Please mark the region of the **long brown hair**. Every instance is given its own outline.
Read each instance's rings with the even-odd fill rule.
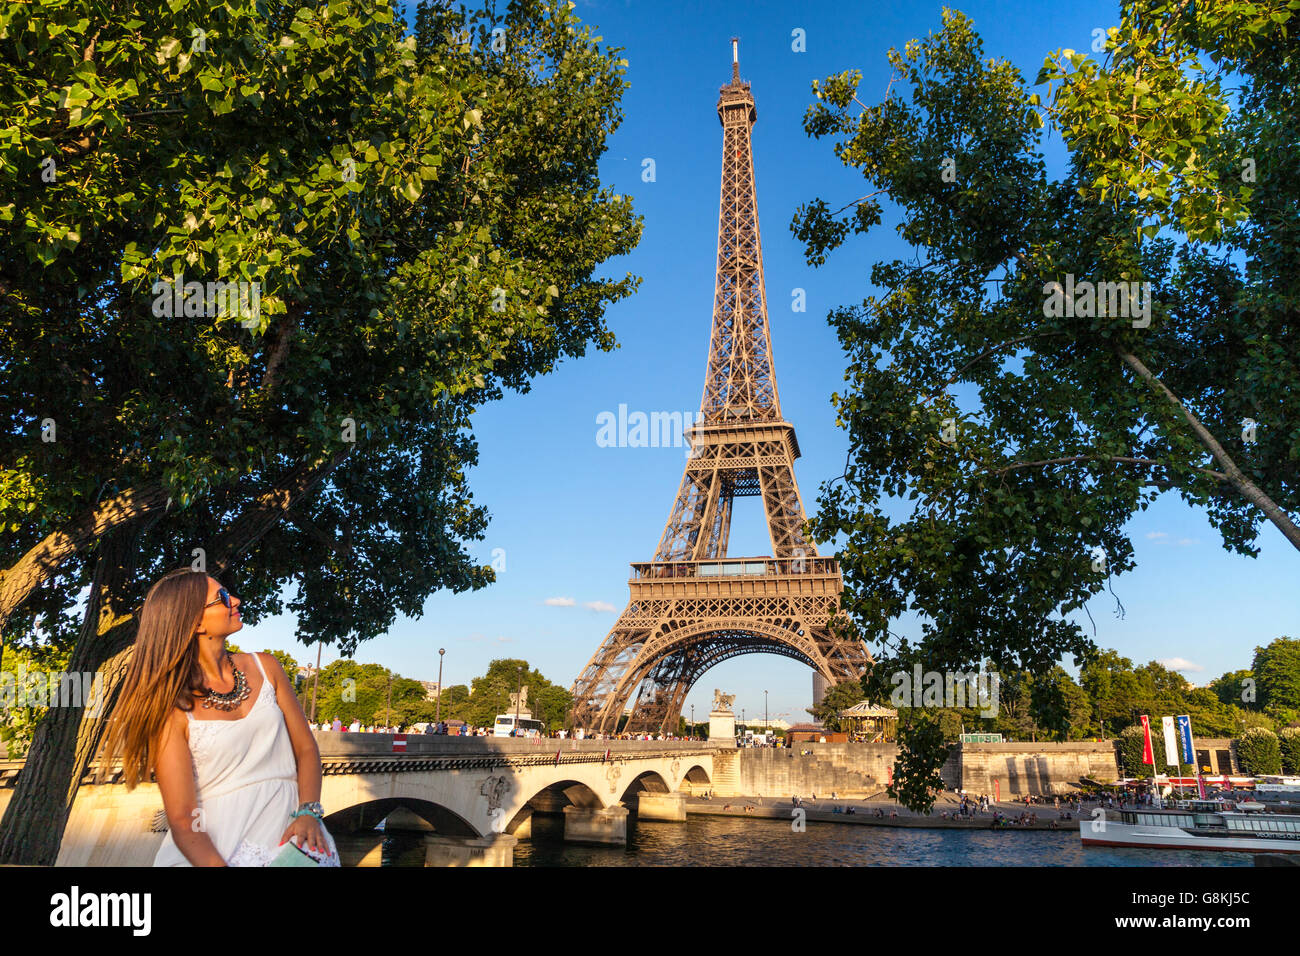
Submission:
[[[208,574],[185,568],[168,573],[151,588],[141,610],[133,654],[128,666],[119,698],[111,718],[100,767],[109,767],[114,756],[121,752],[125,786],[129,791],[142,781],[147,781],[156,763],[160,736],[174,708],[193,709],[192,689],[202,684],[198,645],[194,637],[204,614],[208,590]]]

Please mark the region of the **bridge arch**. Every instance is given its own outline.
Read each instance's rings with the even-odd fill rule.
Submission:
[[[712,790],[712,782],[710,774],[701,764],[696,763],[687,770],[682,779],[679,789],[689,794],[699,790]]]
[[[572,806],[585,809],[602,809],[609,805],[594,788],[581,781],[570,779],[551,783],[537,790],[522,802],[520,810],[527,807],[540,812],[562,812],[565,806]]]
[[[435,802],[410,796],[398,796],[381,798],[359,802],[327,814],[324,821],[326,828],[335,836],[369,831],[399,808],[407,809],[428,823],[438,834],[457,837],[477,837],[481,835],[464,817],[447,807]]]
[[[624,789],[620,799],[624,802],[635,799],[642,793],[650,793],[665,794],[673,792],[673,788],[668,781],[658,771],[650,770],[640,774],[630,781]]]

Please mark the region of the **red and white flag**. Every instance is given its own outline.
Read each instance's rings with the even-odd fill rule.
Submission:
[[[403,733],[393,735],[392,748],[394,752],[406,752],[407,735]]]
[[[1149,719],[1149,715],[1141,715],[1140,720],[1144,734],[1144,740],[1143,763],[1152,765],[1154,774],[1155,770],[1155,761],[1153,750]]]

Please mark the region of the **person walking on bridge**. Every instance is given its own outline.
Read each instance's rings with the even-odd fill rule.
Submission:
[[[292,685],[279,662],[270,653],[230,653],[225,639],[243,626],[239,600],[211,576],[187,568],[167,574],[150,589],[141,611],[134,651],[106,737],[104,767],[120,752],[128,791],[154,773],[170,827],[155,858],[154,866],[267,865],[288,839],[322,865],[338,866],[337,849],[322,822],[320,752]]]

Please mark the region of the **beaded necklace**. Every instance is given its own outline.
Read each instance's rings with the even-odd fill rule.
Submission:
[[[249,689],[244,673],[235,667],[231,653],[227,650],[224,658],[229,661],[234,677],[234,686],[230,692],[217,692],[202,684],[199,689],[204,693],[203,704],[204,709],[216,709],[228,711],[238,708],[249,695]]]

